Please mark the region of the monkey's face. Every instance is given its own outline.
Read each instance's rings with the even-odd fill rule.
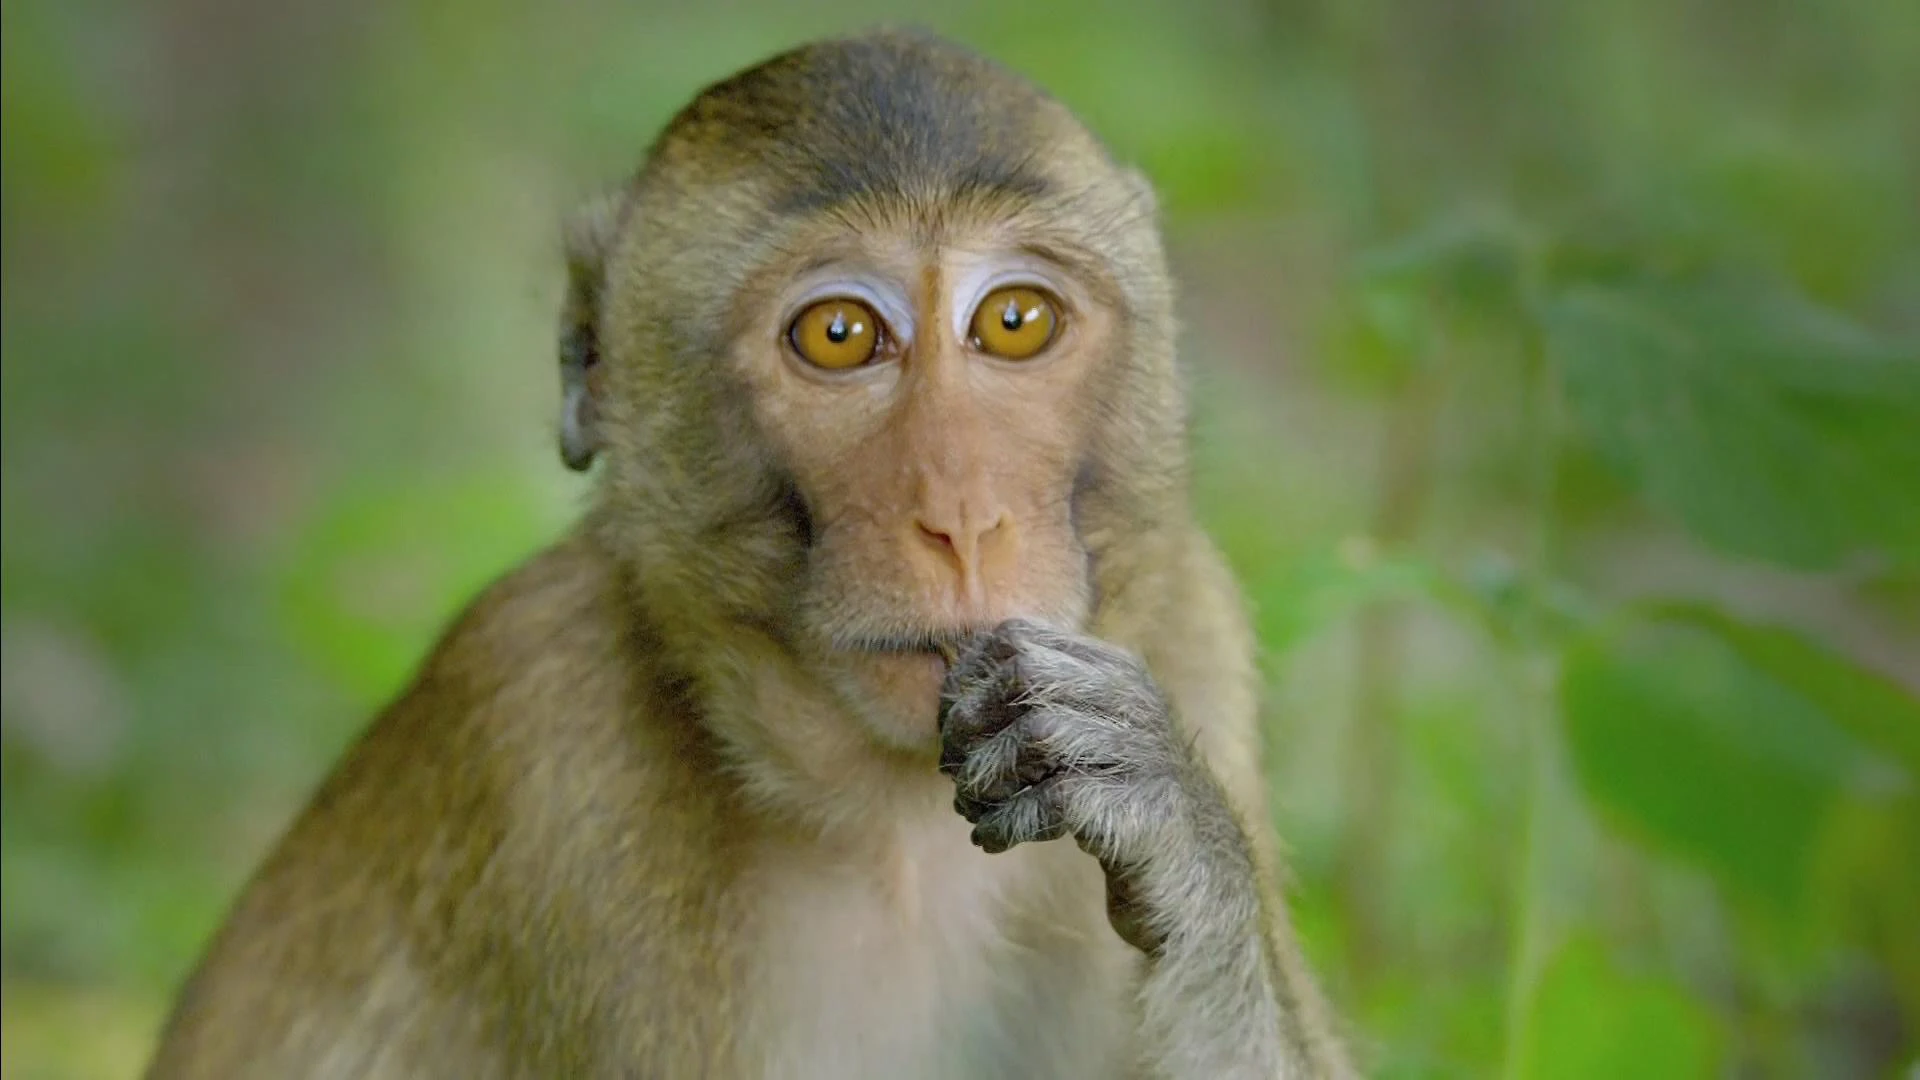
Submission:
[[[1015,616],[1080,629],[1093,613],[1103,563],[1126,538],[1114,523],[1157,519],[1183,492],[1182,403],[1172,366],[1170,300],[1145,190],[1114,169],[1092,197],[883,200],[773,219],[720,245],[711,236],[715,218],[641,201],[607,282],[605,409],[597,419],[610,453],[608,492],[651,602],[676,624],[770,628],[880,740],[906,749],[934,747],[942,645]]]
[[[876,736],[902,746],[934,746],[941,643],[1018,615],[1075,628],[1093,616],[1109,569],[1140,558],[1121,523],[1177,519],[1184,511],[1184,404],[1173,366],[1171,299],[1148,186],[1112,158],[1059,103],[975,56],[919,37],[893,37],[817,45],[766,63],[706,90],[670,124],[622,201],[574,246],[574,320],[562,438],[575,465],[606,449],[601,515],[651,611],[698,665],[701,642],[744,629],[773,636],[833,689]]]
[[[847,700],[867,703],[865,721],[881,735],[918,744],[931,738],[937,690],[944,668],[937,645],[1018,615],[1075,627],[1087,614],[1091,586],[1087,550],[1076,526],[1075,484],[1085,467],[1102,369],[1111,365],[1117,319],[1110,283],[1002,227],[952,228],[935,237],[914,230],[829,226],[785,246],[804,255],[771,268],[748,293],[732,355],[749,388],[755,427],[768,442],[806,510],[810,534],[795,609],[804,644]]]

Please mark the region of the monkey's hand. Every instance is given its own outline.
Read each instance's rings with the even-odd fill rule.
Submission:
[[[1247,932],[1258,936],[1259,890],[1248,844],[1217,783],[1180,737],[1162,694],[1138,658],[1106,642],[1015,619],[973,639],[954,661],[943,686],[940,720],[943,771],[957,782],[956,810],[974,825],[972,841],[989,853],[1069,834],[1107,870],[1109,915],[1122,938],[1152,956],[1174,940],[1221,929],[1221,919],[1245,919]]]
[[[1150,958],[1142,997],[1141,1064],[1149,1075],[1231,1078],[1316,1075],[1302,1020],[1296,1013],[1262,901],[1262,889],[1247,837],[1213,774],[1179,735],[1166,700],[1138,658],[1108,643],[1015,620],[975,639],[955,658],[943,686],[940,718],[941,768],[957,785],[956,809],[974,825],[972,840],[989,853],[1070,834],[1106,870],[1108,914],[1119,935]]]

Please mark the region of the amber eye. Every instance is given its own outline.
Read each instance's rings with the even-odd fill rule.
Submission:
[[[1035,289],[1023,287],[997,289],[984,299],[973,316],[970,333],[974,347],[993,356],[1011,360],[1023,360],[1038,354],[1050,344],[1056,332],[1058,319],[1056,307],[1049,297]]]
[[[853,368],[868,362],[877,352],[880,340],[879,321],[871,309],[856,300],[837,298],[815,303],[803,311],[794,321],[789,331],[789,341],[802,357],[815,366],[836,370]]]

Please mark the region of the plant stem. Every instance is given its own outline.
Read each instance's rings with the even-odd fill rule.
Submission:
[[[1531,1005],[1551,947],[1554,920],[1550,905],[1552,814],[1557,803],[1557,689],[1559,650],[1544,626],[1544,598],[1554,579],[1558,452],[1561,437],[1559,388],[1536,327],[1526,326],[1524,344],[1530,389],[1532,483],[1529,494],[1532,524],[1524,572],[1526,607],[1515,637],[1505,646],[1512,677],[1520,692],[1520,731],[1526,774],[1522,835],[1513,878],[1516,892],[1507,995],[1503,1076],[1514,1080],[1523,1074],[1531,1041]]]
[[[1530,1039],[1531,1005],[1550,946],[1552,921],[1547,894],[1551,873],[1549,807],[1553,797],[1554,748],[1547,727],[1553,718],[1554,666],[1529,650],[1514,658],[1515,680],[1524,687],[1522,736],[1526,773],[1522,834],[1514,870],[1516,895],[1509,961],[1503,1077],[1513,1080],[1521,1075]]]
[[[1375,602],[1359,615],[1354,640],[1354,704],[1342,762],[1342,835],[1335,883],[1342,908],[1348,915],[1347,977],[1354,993],[1363,995],[1385,950],[1388,924],[1380,900],[1388,894],[1386,865],[1390,844],[1398,750],[1393,728],[1398,703],[1404,651],[1402,613],[1384,602]],[[1369,528],[1372,540],[1385,552],[1399,552],[1414,537],[1432,487],[1431,453],[1434,407],[1428,380],[1416,375],[1383,418],[1378,494]]]

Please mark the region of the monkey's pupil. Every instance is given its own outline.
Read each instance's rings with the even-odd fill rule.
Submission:
[[[826,329],[826,335],[829,341],[835,344],[841,344],[848,340],[850,333],[845,313],[836,313],[832,321]]]
[[[1004,329],[1011,331],[1019,330],[1023,325],[1025,320],[1016,300],[1009,300],[1006,308],[1003,312],[1001,320]]]

